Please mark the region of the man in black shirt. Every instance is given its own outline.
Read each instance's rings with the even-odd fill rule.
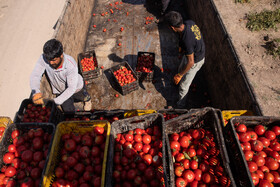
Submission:
[[[191,20],[183,21],[182,17],[180,13],[173,11],[169,11],[165,16],[166,21],[173,31],[179,34],[180,41],[179,44],[179,52],[183,53],[182,59],[178,69],[178,73],[174,77],[174,81],[176,85],[179,84],[179,99],[177,103],[177,108],[185,108],[186,104],[186,97],[190,86],[196,74],[200,69],[204,63],[205,57],[205,46],[202,35],[198,26]]]

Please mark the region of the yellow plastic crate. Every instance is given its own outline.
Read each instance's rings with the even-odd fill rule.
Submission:
[[[8,128],[6,127],[14,122],[8,117],[0,117],[0,127],[3,127]],[[0,140],[1,141],[3,137],[2,135],[2,138]],[[4,130],[4,132],[3,135],[5,132]]]
[[[156,110],[131,110],[124,113],[124,118],[129,118],[135,116],[140,116],[146,114],[158,113],[157,112]]]
[[[228,122],[232,117],[237,116],[253,116],[253,112],[248,110],[226,110],[222,111],[223,120],[224,122],[224,126],[226,126]]]
[[[105,178],[106,166],[108,149],[109,143],[109,139],[111,127],[109,122],[107,121],[99,120],[95,120],[93,121],[74,121],[62,122],[57,125],[54,137],[53,142],[49,156],[49,160],[47,164],[45,175],[44,174],[43,179],[42,186],[46,187],[50,187],[53,182],[55,178],[55,174],[54,173],[56,166],[57,166],[60,159],[61,139],[62,135],[67,134],[65,133],[77,132],[83,134],[87,132],[91,132],[96,126],[102,127],[107,131],[107,135],[106,139],[104,156],[102,168],[101,186],[103,187],[105,184]]]

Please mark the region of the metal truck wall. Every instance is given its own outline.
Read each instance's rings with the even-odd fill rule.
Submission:
[[[204,67],[204,71],[213,105],[213,107],[219,108],[225,110],[238,110],[245,109],[253,111],[257,115],[263,115],[257,102],[253,91],[248,81],[245,71],[241,64],[233,46],[229,35],[228,34],[212,0],[185,0],[185,5],[191,19],[195,21],[200,28],[206,44],[206,61]]]
[[[55,38],[62,42],[64,48],[64,52],[72,57],[77,60],[77,55],[84,51],[87,34],[92,14],[92,8],[95,2],[94,0],[84,0],[80,1],[72,0],[67,0],[65,4],[64,8],[60,17],[56,24],[55,28],[55,32],[53,38]],[[51,93],[51,89],[44,74],[44,78],[42,80],[41,89],[46,96],[50,97]]]

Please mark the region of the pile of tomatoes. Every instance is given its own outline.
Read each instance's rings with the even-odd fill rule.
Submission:
[[[151,54],[149,55],[145,55],[143,54],[138,56],[138,60],[136,70],[138,72],[144,72],[149,73],[153,72],[154,58],[155,57]]]
[[[154,126],[146,129],[135,128],[135,130],[131,130],[126,133],[118,134],[115,140],[113,164],[113,182],[115,187],[134,187],[132,186],[150,187],[165,186],[164,181],[163,175],[164,175],[163,169],[162,158],[162,134],[159,126]]]
[[[186,131],[179,133],[174,133],[169,136],[169,140],[171,151],[173,157],[174,163],[175,181],[177,187],[194,186],[206,186],[210,185],[215,186],[230,186],[231,182],[224,169],[221,160],[220,156],[220,152],[214,140],[214,136],[212,132],[208,130],[201,128],[196,129],[190,129]]]
[[[1,140],[4,132],[6,128],[2,126],[1,128],[0,126],[0,140]]]
[[[83,134],[76,132],[69,133],[65,134],[61,137],[63,147],[60,152],[61,158],[58,165],[55,170],[55,175],[56,177],[54,183],[51,185],[54,187],[66,186],[68,185],[72,187],[91,187],[89,186],[97,187],[101,186],[102,168],[106,139],[107,132],[103,127],[95,126],[92,132],[87,132]]]
[[[165,121],[167,121],[171,119],[175,118],[179,116],[179,114],[173,114],[163,113],[163,114]]]
[[[86,72],[88,71],[95,70],[98,66],[96,57],[92,57],[88,58],[86,57],[82,59],[81,62],[82,68],[82,72]]]
[[[135,77],[133,76],[132,71],[127,69],[126,67],[122,66],[121,67],[121,68],[114,72],[114,74],[120,85],[121,86],[123,86],[131,83],[135,81],[136,81]]]
[[[5,153],[2,159],[4,164],[2,166],[0,176],[0,186],[14,186],[18,185],[23,186],[39,186],[45,164],[46,159],[48,154],[49,145],[51,141],[52,135],[45,131],[41,128],[31,129],[27,132],[22,131],[17,129],[11,132],[11,143],[8,147],[7,153]]]
[[[29,104],[28,104],[24,112],[22,122],[49,122],[49,120],[51,113],[51,108],[50,106],[46,106],[42,107],[41,105],[39,106],[34,105],[36,104],[31,103]]]
[[[279,137],[280,133],[280,126],[274,126],[270,129],[262,125],[258,125],[250,127],[248,127],[244,124],[240,123],[235,123],[234,127],[237,133],[237,136],[240,142],[241,147],[243,151],[254,185],[260,187],[269,186],[274,186],[271,184],[280,184],[280,169],[279,167],[280,157],[279,153],[280,149]]]

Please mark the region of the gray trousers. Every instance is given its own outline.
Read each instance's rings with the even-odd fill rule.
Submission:
[[[202,59],[202,60],[194,64],[190,70],[184,75],[179,83],[179,99],[177,103],[177,107],[180,108],[185,108],[187,101],[187,94],[189,90],[189,88],[196,74],[201,68],[205,61],[205,58]],[[179,66],[178,71],[180,72],[187,64],[188,63],[187,58],[184,54],[183,57]]]

